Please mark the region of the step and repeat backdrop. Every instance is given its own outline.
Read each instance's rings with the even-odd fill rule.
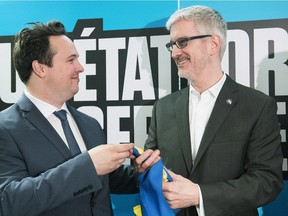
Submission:
[[[80,55],[80,60],[86,71],[81,74],[80,90],[70,102],[73,106],[97,119],[103,127],[108,143],[116,143],[133,142],[141,148],[145,142],[153,105],[156,100],[186,85],[186,80],[178,80],[177,69],[164,45],[169,41],[169,32],[164,28],[167,18],[178,8],[199,4],[213,7],[220,12],[228,23],[228,47],[222,63],[224,71],[237,81],[243,84],[260,90],[276,99],[278,107],[278,114],[281,125],[282,148],[284,156],[283,165],[283,176],[287,185],[277,199],[272,203],[259,209],[259,214],[263,216],[280,216],[288,215],[287,205],[288,199],[288,168],[287,164],[288,150],[287,138],[288,122],[288,17],[287,10],[288,2],[284,1],[180,1],[176,0],[144,1],[37,1],[15,1],[0,1],[0,71],[1,75],[0,84],[0,110],[4,109],[17,101],[23,91],[24,86],[19,79],[11,61],[11,54],[15,34],[21,29],[27,26],[27,22],[46,22],[50,20],[60,20],[65,25],[70,37],[74,42]],[[116,216],[126,216],[133,215],[132,207],[140,201],[138,195],[112,195],[113,207]]]

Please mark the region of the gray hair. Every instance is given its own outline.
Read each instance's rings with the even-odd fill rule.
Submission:
[[[171,28],[173,24],[180,20],[184,20],[193,21],[196,26],[197,30],[202,34],[214,34],[218,35],[222,39],[221,54],[221,58],[222,58],[226,49],[227,25],[220,13],[210,7],[197,5],[198,6],[192,6],[188,7],[178,10],[173,14],[170,17],[166,23],[166,28],[170,31]]]

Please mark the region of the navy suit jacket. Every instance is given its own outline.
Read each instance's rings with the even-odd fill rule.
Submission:
[[[219,94],[204,132],[196,158],[193,165],[191,153],[188,106],[189,98],[189,87],[176,92],[163,98],[156,102],[153,111],[148,138],[144,148],[160,149],[162,161],[168,169],[189,179],[194,182],[199,184],[202,192],[206,216],[253,216],[258,215],[257,208],[274,199],[283,187],[282,170],[283,155],[281,149],[279,125],[276,113],[277,107],[275,101],[270,97],[256,90],[238,84],[228,76]],[[177,215],[184,215],[189,216],[194,215],[193,207],[181,210]]]
[[[109,185],[117,193],[138,193],[132,167],[126,167],[122,166],[110,175],[110,180],[108,175],[98,176],[91,159],[87,152],[81,154],[73,158],[68,148],[52,126],[31,101],[24,94],[18,102],[0,113],[0,119],[0,216],[31,216],[35,215],[50,216],[90,216],[95,215],[108,216],[113,215],[110,200],[110,192]],[[88,150],[98,145],[107,143],[101,127],[96,120],[80,112],[68,105],[68,108],[75,120]]]

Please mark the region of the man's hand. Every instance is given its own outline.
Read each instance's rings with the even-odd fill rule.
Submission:
[[[185,178],[180,175],[176,175],[176,174],[169,170],[168,171],[171,176],[173,180],[172,182],[163,182],[163,186],[162,187],[164,195],[168,203],[172,209],[185,208],[192,206],[196,206],[199,205],[199,192],[197,184],[194,183],[188,179]]]
[[[98,175],[104,175],[109,173],[117,169],[126,159],[126,158],[130,158],[132,153],[132,149],[135,145],[131,143],[129,144],[110,144],[100,145],[91,149],[88,152],[91,158],[95,168]]]
[[[132,157],[135,166],[138,172],[143,172],[151,168],[156,162],[160,160],[160,151],[158,150],[152,151],[154,150],[148,149],[139,156],[137,158],[133,157],[135,158]]]

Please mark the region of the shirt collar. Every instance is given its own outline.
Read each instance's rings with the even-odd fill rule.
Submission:
[[[59,109],[56,107],[52,105],[37,98],[28,92],[26,88],[24,92],[24,93],[31,101],[39,110],[45,117],[46,118],[48,118],[54,111],[58,111],[58,110],[62,109],[66,110],[70,115],[70,113],[67,107],[66,103],[64,103],[62,107]]]
[[[226,75],[224,72],[220,80],[215,84],[208,89],[203,92],[202,93],[202,94],[206,92],[209,92],[212,96],[217,98],[220,92],[220,91],[224,84],[226,79]],[[200,95],[191,84],[190,85],[190,93],[194,94],[195,95]]]

